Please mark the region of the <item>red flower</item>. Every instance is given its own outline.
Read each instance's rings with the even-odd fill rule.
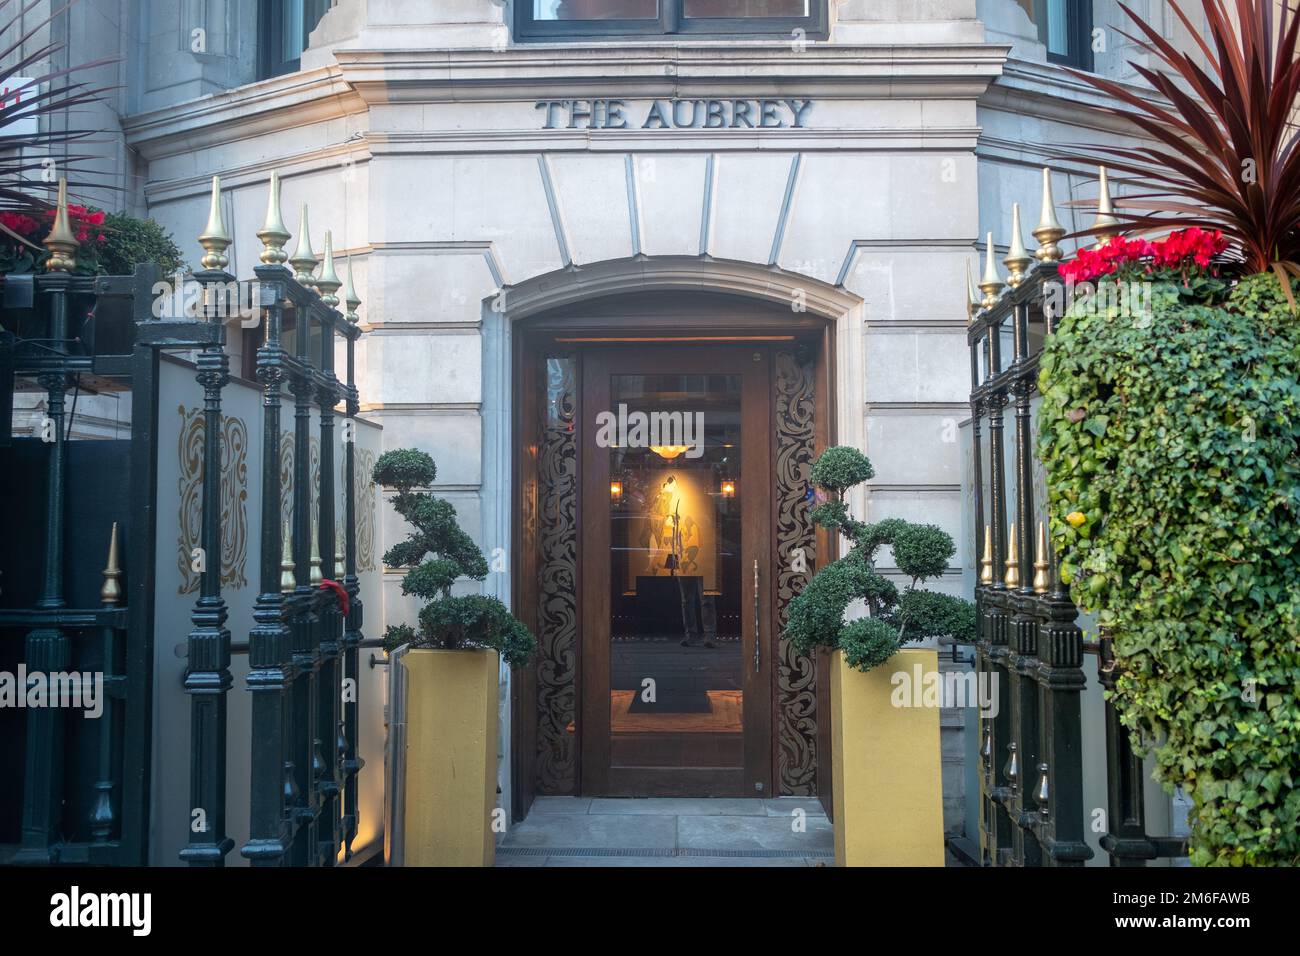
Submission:
[[[1098,249],[1079,249],[1073,261],[1060,264],[1059,271],[1062,277],[1071,282],[1091,282],[1103,276],[1116,273],[1121,265],[1147,261],[1147,271],[1156,268],[1185,271],[1193,264],[1200,269],[1209,269],[1214,256],[1222,254],[1227,248],[1229,242],[1220,231],[1208,232],[1195,226],[1175,231],[1162,239],[1152,242],[1140,239],[1111,238]]]

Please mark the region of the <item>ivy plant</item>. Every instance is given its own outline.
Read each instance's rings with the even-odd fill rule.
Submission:
[[[894,517],[874,523],[863,523],[851,517],[843,496],[847,490],[875,476],[870,461],[857,449],[842,445],[825,450],[813,464],[810,477],[821,493],[811,515],[815,524],[841,534],[852,543],[846,554],[816,573],[789,605],[785,635],[802,654],[813,654],[819,646],[840,650],[849,665],[864,672],[889,660],[905,643],[948,636],[963,643],[974,643],[976,614],[972,602],[918,587],[943,573],[956,550],[951,536],[937,526],[910,523]],[[911,582],[902,590],[875,569],[878,550],[891,545],[895,564]],[[861,601],[867,615],[845,620],[849,606]]]
[[[401,585],[403,594],[418,596],[426,601],[418,613],[418,627],[405,624],[387,626],[383,639],[390,650],[402,645],[456,649],[490,648],[497,650],[508,664],[516,667],[530,662],[537,644],[533,635],[497,598],[478,594],[453,596],[450,589],[460,577],[482,581],[489,569],[480,549],[460,527],[451,502],[415,488],[428,488],[436,478],[436,466],[430,455],[415,449],[400,449],[384,453],[374,465],[373,478],[377,483],[397,490],[392,500],[394,509],[415,529],[406,539],[390,547],[382,558],[387,567],[408,568]]]
[[[1042,352],[1039,452],[1047,470],[1051,534],[1076,603],[1094,615],[1112,640],[1118,675],[1112,700],[1140,752],[1153,754],[1157,777],[1170,789],[1180,785],[1192,801],[1191,858],[1198,865],[1297,865],[1300,859],[1300,517],[1300,328],[1274,275],[1256,275],[1235,284],[1186,282],[1180,277],[1155,275],[1150,311],[1129,315],[1085,297],[1068,311]]]

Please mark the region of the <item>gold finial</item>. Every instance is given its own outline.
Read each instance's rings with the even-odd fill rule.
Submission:
[[[111,531],[107,565],[103,572],[104,580],[100,593],[101,600],[106,605],[117,605],[121,598],[121,588],[119,582],[121,576],[118,547],[118,524],[114,521]]]
[[[967,307],[968,317],[972,322],[981,309],[980,299],[974,284],[969,259],[965,262],[966,270],[967,298]]]
[[[76,238],[69,225],[67,207],[67,185],[65,177],[60,177],[58,183],[58,194],[55,217],[49,233],[43,243],[49,252],[44,268],[49,272],[71,272],[76,266],[75,254],[78,246]]]
[[[231,244],[231,237],[227,234],[221,210],[220,177],[213,175],[209,217],[205,230],[197,237],[206,254],[199,260],[205,269],[222,269],[230,263],[225,251]]]
[[[332,234],[330,230],[326,230],[325,237],[324,256],[319,275],[314,282],[324,304],[334,309],[339,303],[339,299],[336,293],[342,284],[335,271],[332,243]]]
[[[302,203],[301,208],[299,233],[297,246],[293,253],[287,260],[293,269],[293,278],[302,285],[309,288],[314,286],[314,279],[312,274],[316,267],[318,261],[312,249],[309,235],[307,203]]]
[[[259,257],[261,262],[268,265],[280,265],[287,261],[288,256],[283,247],[291,237],[283,220],[281,212],[281,190],[278,172],[273,170],[271,175],[267,210],[264,224],[256,234],[264,247]]]
[[[353,256],[349,256],[347,262],[347,272],[344,290],[344,301],[347,309],[345,316],[348,322],[355,324],[359,321],[357,310],[361,302],[355,291],[352,267]]]
[[[997,302],[1004,285],[997,273],[994,256],[993,232],[987,233],[985,272],[978,286],[984,294],[981,305],[985,308],[992,308]]]
[[[293,560],[291,534],[288,528],[282,528],[282,538],[283,542],[280,585],[282,593],[288,593],[296,590],[296,566]]]
[[[311,541],[310,573],[309,580],[312,587],[318,587],[323,580],[322,569],[322,561],[319,551],[319,520],[314,517],[312,522]]]
[[[1114,209],[1110,193],[1107,170],[1105,166],[1099,166],[1099,189],[1097,213],[1093,223],[1093,228],[1102,230],[1094,234],[1099,247],[1108,239],[1118,235],[1119,220],[1114,216]]]
[[[1044,523],[1040,521],[1038,525],[1035,558],[1033,565],[1035,571],[1033,579],[1033,591],[1039,594],[1046,593],[1049,588],[1049,564],[1047,558],[1047,539]]]
[[[1067,232],[1057,219],[1051,181],[1051,169],[1045,166],[1042,171],[1043,182],[1042,193],[1042,208],[1040,214],[1040,221],[1032,233],[1039,246],[1034,254],[1037,259],[1043,262],[1058,262],[1062,257],[1062,251],[1058,245],[1059,241]]]
[[[979,581],[981,585],[991,585],[994,579],[993,572],[993,560],[991,531],[990,526],[986,524],[984,538],[984,551],[980,566]]]
[[[1004,584],[1011,589],[1018,588],[1020,584],[1019,561],[1016,527],[1015,523],[1011,523],[1009,533],[1009,540],[1008,555],[1005,562]]]
[[[1033,259],[1029,254],[1023,242],[1019,203],[1013,203],[1012,228],[1012,236],[1008,255],[1003,261],[1009,270],[1008,283],[1012,288],[1016,288],[1024,281],[1026,269],[1032,264]]]

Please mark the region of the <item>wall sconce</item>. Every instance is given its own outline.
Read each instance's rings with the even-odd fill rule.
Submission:
[[[623,484],[621,480],[611,480],[610,485],[610,497],[612,502],[621,502],[623,494]]]
[[[731,499],[735,497],[736,485],[734,480],[725,478],[721,480],[720,488],[722,497]]]

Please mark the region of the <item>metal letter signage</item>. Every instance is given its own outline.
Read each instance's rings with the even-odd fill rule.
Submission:
[[[652,102],[639,129],[804,128],[806,115],[814,102],[810,99],[786,98],[758,99],[657,99]],[[627,116],[627,102],[621,99],[564,99],[537,101],[534,107],[544,115],[544,129],[632,129]]]

